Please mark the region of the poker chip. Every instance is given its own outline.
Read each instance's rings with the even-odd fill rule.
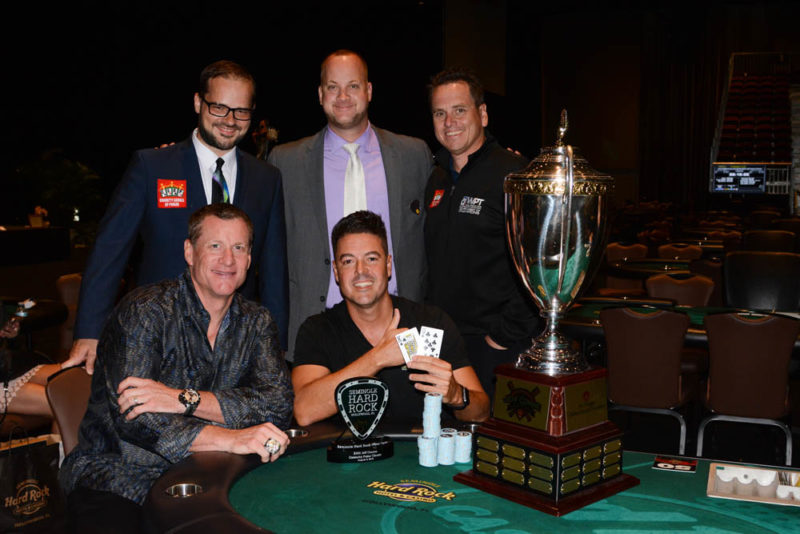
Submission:
[[[468,463],[472,462],[472,433],[467,431],[456,432],[455,439],[455,450],[454,459],[456,463]]]
[[[438,465],[438,454],[437,445],[438,439],[435,437],[419,436],[417,440],[419,453],[419,464],[424,467],[434,467]]]
[[[439,465],[450,465],[454,464],[455,450],[455,434],[447,433],[441,433],[438,440],[437,447],[437,460]]]

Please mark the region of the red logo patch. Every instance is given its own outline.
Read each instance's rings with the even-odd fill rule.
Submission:
[[[439,190],[435,190],[434,195],[429,205],[429,208],[433,208],[439,205],[441,201],[445,191],[446,190],[443,189]]]
[[[186,192],[186,180],[167,180],[159,179],[157,183],[157,204],[158,208],[183,208],[187,207]]]

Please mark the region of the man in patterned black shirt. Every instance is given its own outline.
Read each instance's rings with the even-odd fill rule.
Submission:
[[[70,526],[75,532],[136,532],[153,528],[142,515],[141,505],[154,481],[171,466],[194,451],[224,451],[240,454],[258,454],[264,462],[273,461],[285,451],[289,439],[281,429],[288,427],[292,414],[293,392],[277,338],[277,329],[266,309],[244,299],[235,290],[244,282],[249,265],[253,228],[246,214],[230,204],[211,204],[195,212],[189,220],[189,236],[183,248],[188,267],[182,277],[137,289],[122,300],[104,327],[98,347],[98,359],[89,406],[80,427],[79,444],[66,458],[59,476],[68,498]]]

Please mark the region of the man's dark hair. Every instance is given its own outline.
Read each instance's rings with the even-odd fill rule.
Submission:
[[[201,72],[199,81],[198,92],[201,96],[205,96],[208,91],[209,81],[214,78],[221,77],[229,79],[236,79],[248,81],[251,83],[253,90],[253,97],[252,95],[253,104],[255,103],[256,85],[255,80],[250,72],[240,64],[227,60],[219,60],[205,67]]]
[[[386,229],[384,224],[380,216],[370,211],[363,210],[354,212],[338,221],[332,230],[331,239],[334,255],[336,254],[338,242],[346,235],[353,234],[365,233],[374,235],[380,238],[384,252],[388,257],[388,243]]]
[[[477,108],[484,103],[484,91],[483,86],[479,78],[469,69],[461,67],[450,67],[438,73],[432,77],[428,89],[429,105],[431,102],[434,89],[442,85],[458,82],[465,82],[469,87],[470,93]]]
[[[345,56],[352,55],[358,58],[361,62],[364,68],[365,72],[365,79],[369,80],[367,63],[362,55],[354,51],[346,49],[340,49],[331,53],[324,58],[320,66],[320,84],[324,84],[324,78],[326,66],[327,61],[331,58],[341,56]]]
[[[197,210],[190,216],[188,230],[188,238],[194,247],[201,236],[201,226],[203,221],[208,217],[213,216],[223,220],[228,220],[241,219],[247,226],[249,236],[248,241],[248,246],[252,249],[253,237],[253,226],[251,221],[247,214],[239,208],[231,204],[225,203],[214,203],[205,206]]]

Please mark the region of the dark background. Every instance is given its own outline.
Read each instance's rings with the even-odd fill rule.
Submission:
[[[0,223],[20,224],[52,183],[38,177],[67,161],[79,162],[99,176],[91,184],[102,198],[88,216],[99,214],[134,150],[186,138],[196,121],[191,102],[198,74],[204,65],[221,58],[236,60],[252,70],[258,83],[258,113],[279,129],[281,143],[312,134],[325,124],[316,93],[320,60],[337,48],[352,48],[367,57],[374,93],[369,115],[376,125],[427,140],[435,150],[424,86],[431,75],[452,62],[473,67],[487,84],[491,131],[505,144],[533,157],[541,146],[553,144],[560,108],[570,109],[569,142],[579,146],[592,165],[617,177],[620,199],[659,198],[702,208],[706,201],[709,153],[731,51],[799,51],[800,6],[795,2],[561,2],[556,6],[512,0],[448,0],[368,2],[357,0],[343,3],[303,2],[219,3],[205,2],[76,2],[52,6],[31,2],[5,9],[3,34],[4,136],[0,156],[1,183]]]

